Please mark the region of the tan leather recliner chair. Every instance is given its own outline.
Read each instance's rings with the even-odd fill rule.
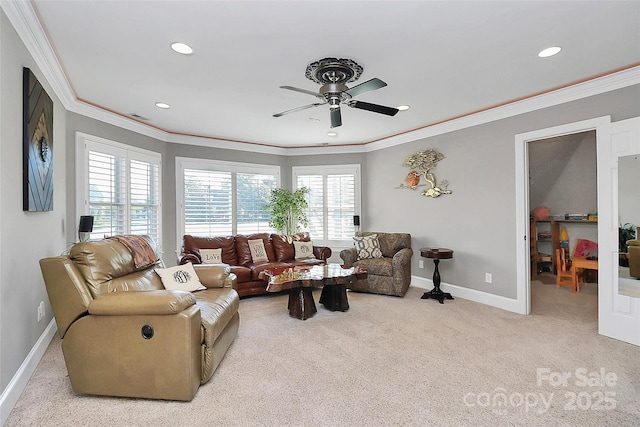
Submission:
[[[631,277],[640,278],[640,240],[634,240],[628,240],[626,243],[628,247],[629,269],[629,274]]]
[[[71,384],[75,393],[188,401],[193,398],[199,386],[210,379],[237,334],[239,323],[239,298],[235,290],[236,278],[225,265],[205,266],[196,270],[201,282],[208,289],[194,292],[166,290],[154,269],[163,266],[161,262],[142,269],[135,269],[132,254],[121,242],[109,239],[98,241],[82,242],[73,246],[69,255],[42,259],[40,265],[62,342],[62,348]]]

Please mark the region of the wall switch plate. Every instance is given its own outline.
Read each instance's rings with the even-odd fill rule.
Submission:
[[[485,273],[485,282],[488,283],[492,283],[492,274],[490,273]]]
[[[424,267],[424,260],[419,260],[419,268],[423,269]]]

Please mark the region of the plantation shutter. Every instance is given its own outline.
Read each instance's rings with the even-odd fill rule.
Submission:
[[[130,187],[130,233],[137,235],[150,235],[157,243],[159,236],[159,230],[160,226],[159,219],[160,206],[159,183],[159,169],[158,165],[143,161],[135,160],[131,160],[129,165]]]
[[[88,177],[89,191],[88,203],[90,215],[94,215],[94,226],[90,238],[97,239],[116,234],[126,234],[126,190],[125,157],[93,151],[89,151]]]
[[[324,175],[299,175],[297,178],[297,188],[305,187],[309,189],[307,196],[308,207],[306,212],[309,224],[306,230],[313,237],[324,239],[324,232],[325,228],[324,217]]]
[[[272,175],[248,173],[236,173],[236,189],[237,187],[236,207],[237,233],[242,234],[261,233],[266,232],[270,233],[275,232],[274,228],[269,226],[270,217],[269,213],[265,208],[270,200],[271,190],[276,188],[276,177]]]
[[[94,216],[93,229],[88,238],[95,240],[115,235],[129,234],[150,236],[156,243],[158,251],[162,253],[161,200],[161,154],[133,147],[85,134],[77,133],[76,145],[77,165],[76,171],[77,193],[77,210],[80,215],[90,215]]]
[[[306,187],[310,190],[307,196],[308,206],[307,213],[309,221],[308,231],[313,239],[327,245],[332,244],[342,244],[346,241],[350,241],[354,234],[353,216],[360,213],[360,193],[359,165],[337,165],[335,166],[312,166],[292,167],[292,174],[296,188]]]
[[[184,226],[185,234],[207,237],[233,235],[232,200],[232,172],[227,172],[191,169],[184,169]]]
[[[354,235],[353,216],[355,213],[355,178],[353,174],[337,174],[335,175],[327,175],[326,179],[327,203],[327,238],[330,240],[340,240],[349,239]]]

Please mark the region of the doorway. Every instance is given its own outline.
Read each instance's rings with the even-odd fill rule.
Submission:
[[[517,289],[516,306],[521,314],[531,314],[531,279],[530,232],[530,214],[532,207],[529,206],[529,153],[528,146],[529,142],[595,130],[596,134],[596,143],[601,139],[607,137],[610,121],[610,116],[596,118],[515,135],[515,167],[516,189],[516,229]]]
[[[529,207],[533,213],[530,223],[530,286],[537,296],[532,298],[533,309],[539,313],[541,304],[548,304],[550,298],[571,301],[575,285],[571,279],[570,266],[574,257],[597,257],[597,162],[595,129],[541,139],[527,141],[529,190]],[[595,318],[597,311],[597,270],[585,270],[580,279],[580,290],[582,303],[590,307],[590,315]],[[558,282],[561,286],[556,288]]]

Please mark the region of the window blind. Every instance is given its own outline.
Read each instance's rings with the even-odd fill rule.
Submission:
[[[233,235],[232,218],[232,172],[225,172],[191,169],[184,169],[184,227],[185,233],[200,236]]]
[[[77,156],[78,214],[83,215],[94,215],[93,229],[89,239],[101,239],[107,236],[122,234],[149,235],[156,243],[159,251],[162,252],[161,201],[161,154],[133,147],[77,132]]]
[[[266,232],[270,233],[275,232],[274,228],[269,226],[270,218],[269,212],[265,208],[270,200],[272,189],[276,188],[276,177],[271,175],[248,173],[236,173],[237,199],[236,211],[237,223],[237,233],[244,234],[259,233]]]
[[[308,205],[307,214],[309,221],[308,231],[314,239],[329,241],[342,241],[352,239],[355,230],[353,223],[353,217],[359,210],[359,180],[358,176],[359,168],[356,164],[348,166],[330,166],[294,167],[293,172],[296,188],[306,187],[310,190],[307,196]]]

